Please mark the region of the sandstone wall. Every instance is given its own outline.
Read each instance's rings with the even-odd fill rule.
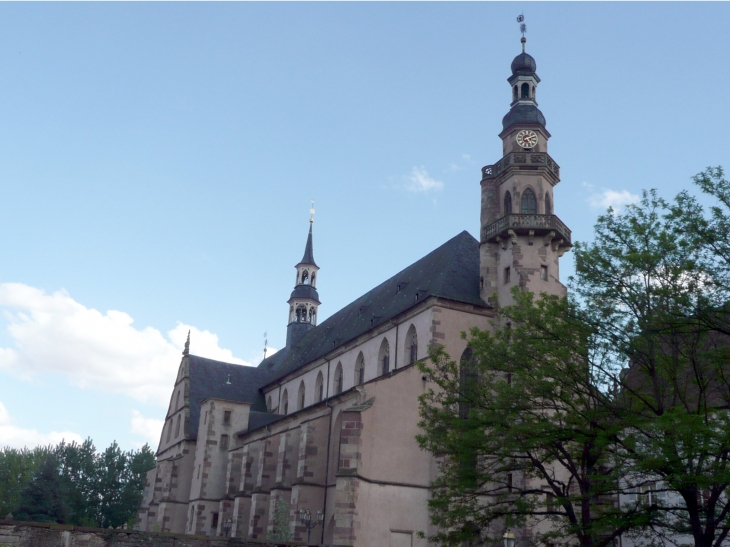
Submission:
[[[0,547],[273,547],[278,544],[267,542],[254,542],[233,538],[229,539],[166,533],[141,532],[137,531],[88,528],[51,524],[28,523],[0,520]]]

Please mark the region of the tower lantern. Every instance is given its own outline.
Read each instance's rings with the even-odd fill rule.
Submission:
[[[296,272],[295,286],[288,301],[289,307],[289,315],[287,331],[287,347],[292,346],[317,324],[317,311],[320,303],[316,287],[319,268],[314,261],[313,252],[312,233],[314,209],[313,206],[310,210],[310,226],[304,253],[301,261],[295,266]]]

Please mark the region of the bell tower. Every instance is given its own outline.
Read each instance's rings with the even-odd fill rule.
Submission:
[[[495,295],[500,305],[512,304],[511,289],[515,286],[537,293],[544,292],[561,296],[567,294],[565,286],[559,281],[559,258],[572,247],[570,230],[554,213],[553,190],[560,180],[559,165],[548,155],[548,141],[551,136],[547,130],[545,118],[537,106],[536,93],[540,79],[536,73],[536,60],[525,51],[524,25],[522,25],[522,53],[515,57],[511,65],[511,75],[508,79],[512,99],[509,112],[502,119],[502,158],[494,164],[482,168],[481,192],[480,269],[480,294],[485,301],[493,305]]]
[[[320,303],[316,288],[318,267],[315,262],[313,256],[312,231],[314,210],[312,201],[312,207],[310,211],[310,226],[304,253],[302,260],[296,266],[296,276],[295,287],[288,301],[289,307],[289,317],[287,329],[287,347],[293,346],[308,332],[317,325],[317,310]]]

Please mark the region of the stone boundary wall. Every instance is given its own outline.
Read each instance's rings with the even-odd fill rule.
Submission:
[[[143,532],[131,530],[88,528],[67,525],[0,520],[0,547],[275,547],[292,546],[296,544],[283,544],[261,541],[255,542],[232,538],[222,538],[166,533]]]

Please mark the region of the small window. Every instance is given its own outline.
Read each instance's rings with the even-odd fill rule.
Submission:
[[[231,416],[232,412],[228,410],[226,411],[224,411],[223,418],[223,425],[230,425],[231,421]]]
[[[355,381],[357,385],[362,385],[364,382],[365,365],[364,364],[364,357],[362,353],[360,353],[357,358],[355,370]]]
[[[200,479],[201,470],[201,466],[199,463],[197,475],[197,479]]]
[[[407,354],[409,359],[408,364],[412,364],[417,361],[418,347],[417,334],[414,327],[412,325],[407,336]]]
[[[288,414],[288,393],[286,389],[285,389],[282,396],[281,403],[283,414],[286,415]]]
[[[216,528],[217,530],[218,523],[219,513],[212,513],[211,526],[211,528]]]
[[[168,428],[166,442],[168,442],[171,440],[172,430],[172,421],[171,419],[168,423]]]
[[[382,363],[382,368],[383,374],[387,374],[389,371],[389,355],[387,354],[383,356]]]
[[[174,436],[176,439],[179,435],[181,422],[181,417],[179,414],[176,421],[175,433]]]
[[[529,91],[530,87],[528,83],[526,83],[526,82],[522,84],[521,89],[521,98],[529,98]]]
[[[521,214],[537,214],[537,202],[535,194],[532,189],[528,188],[522,193],[521,202]]]
[[[548,281],[548,266],[546,265],[541,265],[540,268],[540,277],[542,281]]]
[[[220,442],[220,449],[223,450],[227,450],[229,446],[229,436],[225,434],[221,435]]]
[[[343,390],[343,374],[342,367],[341,363],[338,363],[335,373],[335,394],[340,394]]]
[[[304,383],[302,380],[299,387],[298,396],[298,410],[302,410],[304,408],[305,404],[305,388]]]
[[[545,196],[545,214],[549,215],[552,214],[552,206],[550,197],[548,193],[546,191]]]
[[[204,417],[204,425],[208,424],[207,423],[208,412],[206,409]]]
[[[512,199],[511,195],[509,191],[508,190],[505,194],[504,199],[504,215],[508,215],[512,213]]]
[[[175,408],[176,410],[180,408],[180,396],[181,392],[179,390],[177,393],[176,400],[176,404]]]
[[[317,395],[317,402],[321,402],[324,397],[324,389],[323,376],[321,370],[318,374],[315,385],[315,392]]]
[[[504,267],[504,273],[503,280],[504,284],[508,284],[510,281],[511,274],[511,270],[510,267],[506,267],[505,269]]]

